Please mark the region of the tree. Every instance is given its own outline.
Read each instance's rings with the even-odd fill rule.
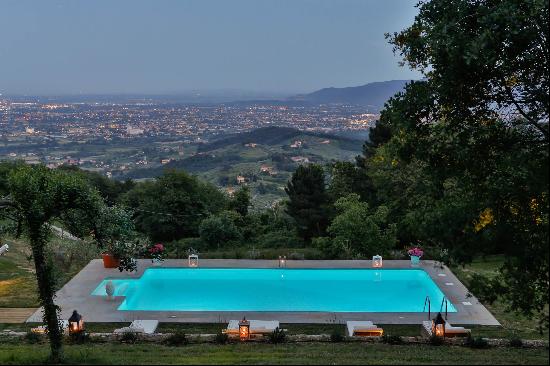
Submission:
[[[232,198],[229,202],[229,209],[234,211],[238,213],[243,217],[248,214],[248,208],[250,205],[250,190],[247,186],[243,186],[243,187],[236,191]]]
[[[287,213],[295,220],[300,235],[306,242],[310,241],[312,237],[321,236],[324,234],[329,221],[329,198],[325,188],[325,178],[323,168],[315,164],[299,166],[293,174],[285,189],[289,199],[287,206]]]
[[[139,183],[123,197],[122,201],[135,212],[136,229],[145,234],[155,241],[172,241],[187,237],[197,236],[200,222],[210,215],[218,213],[227,207],[227,197],[214,186],[182,171],[167,171],[164,175],[151,182]]]
[[[362,200],[370,202],[374,201],[375,192],[370,179],[363,167],[357,167],[353,162],[334,162],[330,168],[330,181],[328,189],[328,193],[333,201],[353,193],[358,194]]]
[[[351,194],[337,200],[335,204],[337,214],[327,230],[332,239],[324,242],[327,251],[326,243],[330,248],[330,252],[334,254],[338,252],[345,253],[346,258],[367,258],[377,254],[385,255],[396,245],[396,225],[388,223],[388,216],[389,210],[384,206],[380,206],[373,210],[370,209],[368,204],[360,201],[360,197],[356,194]]]
[[[508,301],[511,309],[527,315],[538,314],[543,322],[548,327],[548,260],[549,248],[548,225],[548,112],[549,108],[548,35],[548,0],[456,1],[432,0],[419,3],[419,13],[411,27],[388,37],[408,65],[424,72],[425,80],[410,84],[386,104],[380,119],[391,129],[391,139],[377,149],[373,157],[367,162],[368,172],[376,186],[378,198],[389,207],[399,226],[399,234],[447,247],[456,261],[463,263],[482,253],[503,253],[506,260],[496,281],[490,281],[488,290]]]
[[[97,191],[91,188],[85,180],[72,174],[56,170],[51,170],[41,165],[36,166],[22,166],[10,173],[8,180],[9,197],[0,206],[12,212],[20,221],[22,228],[29,239],[36,271],[40,302],[44,310],[44,322],[47,324],[51,350],[51,361],[57,363],[61,361],[63,356],[62,343],[62,331],[58,322],[58,308],[54,301],[56,281],[53,275],[53,269],[51,259],[47,256],[46,249],[50,233],[50,225],[53,221],[62,222],[70,221],[76,215],[87,219],[88,229],[93,230],[94,219],[103,203]]]
[[[240,219],[240,215],[232,211],[224,211],[217,215],[213,215],[202,221],[199,227],[199,234],[201,238],[209,247],[219,249],[227,243],[240,238],[241,234],[235,222]]]
[[[419,13],[411,26],[400,32],[387,36],[407,64],[423,72],[436,91],[441,110],[449,119],[480,121],[497,117],[511,116],[517,128],[526,128],[534,131],[535,142],[548,142],[548,115],[550,107],[548,92],[550,87],[548,38],[549,32],[549,0],[528,0],[524,1],[508,0],[499,1],[487,0],[474,1],[464,0],[451,1],[443,0],[432,0],[419,3]]]

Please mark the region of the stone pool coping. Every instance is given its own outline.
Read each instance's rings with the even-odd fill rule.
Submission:
[[[150,260],[138,260],[138,271],[131,274],[114,269],[105,269],[101,259],[94,259],[57,292],[56,304],[60,306],[62,319],[67,319],[75,308],[83,316],[86,322],[130,322],[137,319],[155,319],[161,322],[182,323],[225,323],[233,319],[240,319],[245,315],[248,319],[277,320],[282,323],[321,323],[344,324],[349,320],[370,320],[377,324],[420,324],[427,319],[427,313],[339,312],[265,312],[203,311],[199,312],[179,311],[118,311],[117,309],[125,297],[115,297],[112,301],[100,296],[91,296],[92,291],[106,278],[116,278],[125,279],[141,277],[145,270],[153,266]],[[468,296],[469,291],[446,266],[441,267],[434,261],[422,260],[417,268],[426,271],[448,299],[456,307],[457,313],[448,313],[448,322],[454,325],[501,325],[491,313],[473,296]],[[287,260],[287,268],[343,268],[372,269],[372,260]],[[278,268],[278,260],[200,259],[200,268]],[[410,260],[384,260],[384,269],[411,269]],[[160,268],[187,268],[187,259],[166,259]],[[42,322],[42,309],[38,309],[26,322]],[[432,304],[432,319],[439,309],[440,304]]]

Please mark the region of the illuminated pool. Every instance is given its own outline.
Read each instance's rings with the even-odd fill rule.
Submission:
[[[115,289],[115,296],[126,296],[118,310],[145,311],[258,311],[281,312],[423,312],[426,295],[430,298],[433,310],[438,310],[444,298],[444,294],[425,271],[418,269],[282,269],[189,268],[149,268],[140,279],[112,279]],[[110,280],[105,278],[91,294],[97,296],[106,296],[105,285]],[[448,312],[456,312],[455,308],[449,301]]]

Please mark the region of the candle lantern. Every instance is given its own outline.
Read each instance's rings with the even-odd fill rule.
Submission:
[[[432,335],[434,335],[437,337],[445,337],[445,321],[442,316],[439,312],[436,317],[432,321]]]
[[[82,316],[75,310],[74,310],[71,316],[68,320],[69,334],[75,334],[82,333],[84,330],[84,322]]]
[[[281,257],[280,255],[279,258],[279,267],[281,268],[286,267],[286,256]]]
[[[376,255],[372,257],[372,266],[375,268],[382,268],[383,266],[383,261],[382,256],[378,255]]]
[[[198,267],[199,265],[199,259],[198,255],[194,254],[190,254],[188,258],[189,267]]]
[[[239,337],[241,341],[245,341],[250,339],[250,323],[244,316],[243,318],[239,323]]]

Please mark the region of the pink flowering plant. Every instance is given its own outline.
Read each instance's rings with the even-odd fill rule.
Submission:
[[[422,257],[424,253],[422,249],[418,247],[414,247],[410,249],[409,249],[407,253],[408,253],[409,257],[410,256]]]
[[[146,249],[146,255],[153,260],[161,261],[162,262],[164,260],[165,248],[163,244],[161,243],[157,243]]]

